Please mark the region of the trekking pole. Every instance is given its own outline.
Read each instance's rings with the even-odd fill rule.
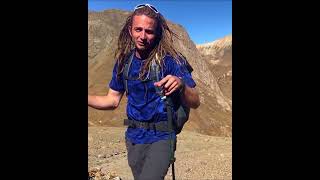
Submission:
[[[168,129],[170,134],[170,140],[169,147],[170,151],[169,155],[170,163],[172,167],[172,176],[173,180],[175,180],[175,175],[174,164],[175,160],[174,153],[174,149],[176,138],[174,136],[173,122],[172,115],[172,109],[171,109],[173,105],[172,99],[169,97],[162,95],[161,98],[162,102],[163,100],[167,110],[168,125]]]
[[[168,127],[170,134],[170,163],[172,166],[172,174],[173,180],[175,180],[174,161],[175,162],[174,152],[175,140],[176,140],[174,136],[173,122],[172,115],[172,111],[171,106],[173,106],[172,99],[170,98],[166,98],[166,105],[168,120]]]
[[[163,101],[167,111],[168,124],[168,128],[170,135],[170,144],[169,142],[170,153],[169,155],[170,163],[172,166],[172,172],[173,180],[175,180],[174,161],[175,163],[174,150],[175,143],[174,132],[175,132],[173,128],[172,112],[173,104],[172,100],[169,96],[165,96],[164,91],[164,89],[165,88],[156,86],[155,89],[156,89],[156,93],[161,97],[161,101]],[[159,67],[153,59],[151,67],[152,76],[154,76],[156,77],[155,81],[157,82],[160,80],[158,75],[160,71],[160,69]]]
[[[172,163],[172,172],[173,180],[175,180],[175,174],[174,167],[174,163]]]

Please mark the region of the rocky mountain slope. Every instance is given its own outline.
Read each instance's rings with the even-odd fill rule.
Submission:
[[[197,48],[200,52],[202,56],[202,59],[208,62],[210,71],[213,73],[217,80],[219,86],[223,94],[227,97],[230,102],[232,102],[232,51],[232,35],[229,35],[209,43],[198,45],[197,44]]]

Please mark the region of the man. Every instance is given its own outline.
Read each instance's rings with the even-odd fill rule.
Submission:
[[[180,102],[185,106],[192,108],[196,108],[200,105],[199,96],[195,88],[196,84],[187,68],[188,64],[181,54],[176,51],[173,47],[172,35],[176,35],[169,28],[164,18],[156,8],[149,4],[135,6],[134,12],[127,19],[118,39],[118,48],[116,51],[116,63],[113,70],[113,77],[109,84],[109,90],[106,96],[98,96],[88,95],[88,105],[96,109],[111,110],[117,108],[125,92],[126,92],[128,100],[127,109],[127,117],[134,123],[161,123],[168,122],[166,106],[163,100],[163,96],[169,96],[175,99],[179,98]],[[167,172],[170,165],[170,157],[169,159],[170,148],[169,141],[172,134],[175,139],[175,133],[150,128],[150,129],[129,126],[126,132],[126,143],[128,154],[128,163],[136,180],[163,180]],[[153,63],[159,64],[160,70],[159,75],[163,78],[157,82],[147,81],[150,76],[150,70]],[[133,56],[132,62],[128,71],[128,76],[126,81],[124,77],[125,66],[132,52]],[[160,97],[156,87],[161,89],[162,96]],[[177,117],[173,114],[173,119]]]

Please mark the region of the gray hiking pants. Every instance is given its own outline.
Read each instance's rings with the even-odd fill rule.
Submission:
[[[128,163],[132,171],[135,180],[163,180],[167,173],[170,166],[170,161],[169,157],[170,153],[170,140],[161,140],[151,144],[134,144],[127,140],[126,139],[126,144],[128,155]]]

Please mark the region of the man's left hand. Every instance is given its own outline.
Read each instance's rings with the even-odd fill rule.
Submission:
[[[163,87],[164,94],[167,96],[173,93],[174,91],[179,90],[182,88],[183,88],[184,84],[181,79],[176,76],[170,75],[168,75],[161,80],[155,83],[154,84],[154,85],[159,87]]]

